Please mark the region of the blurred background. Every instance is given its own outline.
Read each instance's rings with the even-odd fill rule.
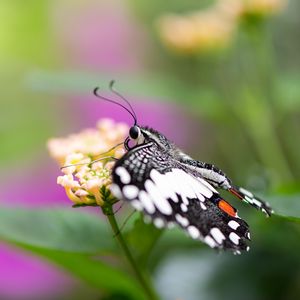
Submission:
[[[279,215],[267,220],[257,212],[233,202],[237,206],[252,228],[252,248],[249,254],[236,257],[230,254],[218,254],[207,247],[190,241],[184,236],[166,234],[159,239],[148,263],[156,288],[163,299],[197,300],[204,299],[299,299],[300,295],[300,184],[299,130],[300,126],[300,3],[296,0],[196,0],[185,1],[133,0],[51,0],[1,0],[0,5],[0,74],[1,78],[0,146],[0,207],[9,207],[9,214],[0,214],[0,299],[132,299],[128,296],[106,292],[104,297],[97,287],[63,266],[20,246],[16,238],[13,243],[4,233],[5,221],[12,228],[20,207],[32,210],[71,207],[62,188],[56,185],[57,167],[47,154],[46,143],[48,138],[62,136],[94,125],[100,117],[108,117],[131,124],[131,117],[123,110],[98,100],[92,95],[93,87],[100,86],[106,94],[110,79],[115,79],[118,90],[130,100],[136,111],[139,123],[158,129],[196,159],[213,163],[221,168],[237,183],[255,191],[274,206]],[[24,230],[24,236],[32,234]]]

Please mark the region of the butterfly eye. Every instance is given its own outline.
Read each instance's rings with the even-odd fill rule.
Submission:
[[[129,131],[129,135],[131,139],[135,140],[140,136],[141,132],[139,127],[137,126],[132,126]]]

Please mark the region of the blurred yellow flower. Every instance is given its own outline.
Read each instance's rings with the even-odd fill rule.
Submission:
[[[227,15],[223,14],[221,10],[214,8],[188,14],[183,16],[177,15],[166,15],[161,17],[158,21],[158,27],[160,38],[165,45],[174,50],[185,53],[191,53],[206,52],[221,49],[227,46],[230,42],[234,34],[236,22],[234,18],[229,18]]]
[[[285,8],[287,4],[287,0],[244,0],[243,10],[243,14],[247,14],[256,15],[266,16],[275,14],[279,13]]]
[[[167,14],[160,17],[157,22],[158,32],[162,43],[172,50],[186,54],[209,52],[225,48],[231,44],[235,32],[238,27],[240,19],[247,15],[254,14],[264,16],[271,15],[280,12],[286,6],[287,0],[218,0],[210,7],[206,9],[182,15],[174,14]]]
[[[60,167],[69,166],[62,169],[63,175],[57,177],[57,183],[65,188],[66,193],[73,203],[79,205],[103,205],[103,192],[108,190],[111,183],[111,171],[115,162],[110,157],[120,158],[125,153],[125,149],[121,145],[115,149],[109,150],[124,141],[128,133],[129,127],[123,123],[116,123],[110,119],[100,119],[97,124],[97,128],[87,129],[76,134],[72,134],[64,138],[53,138],[48,141],[48,149],[52,157],[59,163]],[[97,161],[91,164],[90,163],[101,158],[101,161]]]

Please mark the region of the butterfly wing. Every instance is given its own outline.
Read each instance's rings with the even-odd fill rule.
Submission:
[[[229,190],[231,193],[246,203],[252,206],[266,214],[267,217],[270,217],[274,212],[272,208],[270,207],[269,203],[262,200],[244,188],[240,187],[232,186]]]
[[[182,152],[181,153],[181,158],[180,163],[181,163],[198,174],[198,176],[202,178],[207,181],[216,188],[223,189],[228,191],[241,200],[266,214],[267,216],[271,216],[273,211],[269,204],[251,193],[247,190],[243,188],[232,185],[232,180],[227,177],[225,173],[214,165],[194,160]]]
[[[172,223],[176,223],[185,230],[192,238],[202,240],[212,248],[227,249],[231,249],[237,253],[241,250],[249,250],[245,240],[250,239],[247,223],[238,217],[236,210],[229,203],[222,199],[216,190],[208,183],[191,170],[182,166],[179,162],[175,160],[167,153],[161,151],[155,143],[150,142],[136,147],[130,150],[119,160],[116,163],[112,173],[113,180],[112,191],[117,197],[126,201],[130,202],[133,207],[150,217],[154,224],[158,227],[163,227]]]

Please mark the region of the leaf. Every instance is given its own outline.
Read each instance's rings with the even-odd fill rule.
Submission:
[[[115,249],[115,242],[113,239],[113,235],[107,223],[102,219],[100,210],[98,216],[77,210],[67,209],[61,209],[49,210],[45,209],[41,210],[37,210],[21,208],[11,208],[0,206],[0,239],[12,242],[23,243],[30,246],[48,249],[81,253],[95,253],[108,250]]]
[[[91,286],[106,293],[114,293],[130,295],[130,299],[146,299],[139,285],[131,275],[128,272],[122,271],[102,261],[100,257],[77,253],[71,253],[55,250],[45,249],[31,246],[21,242],[18,246],[24,249],[41,256],[65,269],[73,275],[79,278]]]
[[[110,229],[106,222],[99,217],[86,213],[75,210],[58,209],[54,210],[36,210],[20,208],[9,208],[0,206],[0,238],[21,248],[42,256],[48,260],[62,267],[76,276],[80,278],[90,285],[102,291],[130,295],[132,299],[144,299],[143,293],[137,282],[128,273],[110,265],[106,262],[98,255],[108,250],[115,250],[115,242]],[[115,265],[119,260],[114,259]]]
[[[298,194],[295,194],[291,195],[278,195],[270,197],[268,199],[277,216],[284,218],[289,221],[300,223],[300,195]]]
[[[278,104],[282,110],[289,112],[296,111],[294,110],[299,110],[300,106],[300,95],[299,76],[300,75],[291,73],[289,74],[285,74],[281,76],[276,84],[277,91],[277,95],[276,99]]]
[[[139,264],[143,267],[147,267],[153,271],[162,260],[170,254],[174,250],[197,248],[202,248],[203,244],[198,241],[192,239],[180,228],[176,226],[173,229],[167,228],[163,230],[158,229],[152,224],[148,224],[143,221],[141,214],[134,214],[126,224],[124,236],[138,260]]]
[[[146,263],[149,256],[161,234],[162,230],[157,229],[153,224],[146,224],[143,220],[142,215],[138,215],[134,222],[132,227],[126,232],[125,237],[131,248],[134,252],[137,259],[139,263],[144,265]]]

